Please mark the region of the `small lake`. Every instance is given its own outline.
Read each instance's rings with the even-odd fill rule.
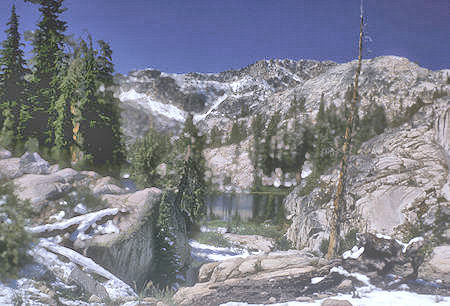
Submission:
[[[227,221],[237,217],[243,221],[249,221],[253,219],[264,220],[273,218],[278,214],[286,195],[279,193],[280,194],[262,193],[215,193],[207,196],[206,200],[207,210],[207,217],[209,220],[216,219]],[[131,178],[123,178],[120,180],[123,187],[130,192],[133,192],[137,190],[136,184],[134,182]]]
[[[207,215],[208,219],[221,219],[227,221],[232,220],[230,219],[238,217],[243,221],[248,221],[254,219],[270,219],[275,217],[279,212],[285,195],[277,194],[273,194],[225,193],[209,195],[206,200],[207,208]]]

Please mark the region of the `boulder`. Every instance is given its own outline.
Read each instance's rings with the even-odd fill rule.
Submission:
[[[98,180],[97,181],[93,189],[93,193],[97,195],[114,194],[123,194],[128,192],[120,187],[119,188],[120,183],[115,179],[111,177],[107,176],[102,178]]]
[[[348,279],[345,279],[338,285],[336,289],[341,292],[346,292],[344,293],[350,292],[354,289],[352,281]]]
[[[109,207],[114,208],[118,208],[122,213],[118,218],[113,221],[119,232],[96,236],[86,242],[87,255],[126,282],[130,284],[134,282],[141,285],[147,278],[153,262],[153,251],[154,245],[153,238],[153,222],[152,218],[154,206],[159,202],[162,194],[161,190],[154,188],[148,188],[131,194],[117,195],[103,195],[102,199],[107,202]]]
[[[201,282],[192,287],[179,288],[173,299],[177,305],[195,305],[199,304],[216,305],[233,301],[243,301],[258,304],[271,302],[269,300],[280,302],[292,301],[301,296],[310,294],[316,290],[331,290],[342,281],[343,276],[335,273],[315,286],[311,284],[311,279],[316,276],[322,276],[327,275],[332,266],[328,261],[316,257],[305,251],[285,251],[281,252],[274,252],[262,255],[255,255],[244,258],[237,258],[229,259],[219,263],[207,263],[200,270]]]
[[[428,261],[426,261],[423,267],[421,267],[420,275],[428,279],[435,280],[440,279],[447,283],[450,283],[450,245],[444,245],[433,248],[431,255]]]
[[[50,166],[48,162],[41,158],[39,154],[35,152],[34,153],[26,152],[20,159],[20,167],[24,174],[46,174],[50,173],[50,169],[49,171]]]
[[[88,274],[82,271],[78,267],[74,267],[69,276],[69,281],[73,281],[76,284],[82,288],[91,295],[95,296],[101,300],[105,300],[109,299],[109,295],[105,288],[100,284],[93,278]]]
[[[345,300],[341,300],[329,298],[326,298],[321,304],[321,306],[352,306],[352,305],[349,301]]]
[[[87,176],[73,169],[69,168],[63,168],[65,169],[55,171],[51,173],[60,177],[64,180],[65,183],[73,183],[81,180],[85,178]]]
[[[226,233],[222,235],[225,239],[231,242],[231,244],[251,250],[263,251],[264,252],[269,252],[273,250],[275,246],[275,242],[272,238],[265,237],[258,235],[240,235],[234,234]]]
[[[18,197],[24,200],[28,199],[33,204],[37,207],[37,204],[42,204],[46,201],[60,198],[72,188],[72,185],[66,181],[64,177],[60,176],[55,173],[55,174],[46,175],[30,174],[23,175],[22,177],[13,180],[16,187],[15,192]]]
[[[13,179],[19,177],[24,174],[20,166],[20,159],[18,158],[8,158],[6,159],[0,159],[0,179]]]
[[[11,158],[12,155],[11,152],[1,147],[0,148],[0,160],[2,159],[6,159]]]

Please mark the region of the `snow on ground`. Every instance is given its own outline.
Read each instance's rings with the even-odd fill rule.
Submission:
[[[14,304],[10,302],[13,301],[14,297],[14,290],[4,285],[0,282],[0,305],[10,305],[12,306]]]
[[[253,254],[257,254],[257,252],[251,252],[251,253],[246,250],[237,248],[230,248],[216,247],[200,243],[194,240],[190,240],[189,243],[192,249],[191,253],[193,257],[200,260],[215,261],[222,261],[227,259],[240,257],[244,258],[248,256]]]
[[[227,230],[225,227],[215,227],[213,228],[205,226],[201,226],[200,228],[200,232],[216,232],[221,234],[225,234]]]
[[[166,104],[152,100],[148,95],[141,93],[136,92],[133,88],[131,90],[120,93],[118,97],[121,101],[126,101],[133,100],[144,107],[149,109],[153,112],[166,117],[170,119],[173,119],[177,121],[184,122],[186,117],[186,112],[171,104]]]
[[[344,258],[342,259],[346,259],[350,258],[355,259],[359,258],[360,255],[364,252],[365,248],[363,247],[359,248],[356,246],[355,245],[352,249],[347,251],[343,253],[342,257]]]
[[[444,297],[429,295],[422,295],[415,293],[404,291],[392,291],[374,290],[359,298],[354,298],[350,295],[340,295],[330,298],[342,300],[347,300],[354,306],[399,306],[403,305],[412,306],[418,306],[437,305],[441,306],[450,305],[450,297]],[[321,305],[324,299],[320,300],[317,300],[311,303],[299,302],[292,301],[284,303],[272,304],[270,305],[279,306],[306,306]],[[235,302],[230,302],[222,305],[223,306],[237,306],[258,305],[256,304],[251,304]]]
[[[136,296],[132,288],[114,275],[96,263],[91,259],[80,254],[73,250],[53,243],[46,239],[40,239],[38,247],[44,248],[47,250],[37,252],[43,260],[40,264],[48,265],[50,264],[59,266],[61,270],[64,270],[65,275],[69,276],[72,271],[75,263],[83,268],[83,270],[89,273],[95,273],[109,280],[103,284],[110,297],[114,299],[127,296]],[[56,254],[66,257],[71,262],[65,263],[59,260]]]
[[[194,123],[196,123],[204,119],[213,111],[224,101],[225,101],[228,96],[226,94],[219,98],[218,98],[207,112],[203,114],[199,114],[194,116]]]
[[[64,230],[72,226],[72,225],[79,224],[76,232],[81,234],[91,227],[92,224],[106,216],[111,215],[115,215],[120,211],[116,208],[108,208],[91,213],[79,216],[72,218],[59,222],[51,224],[47,224],[34,227],[27,227],[26,230],[33,234],[45,232],[50,232],[58,230]]]

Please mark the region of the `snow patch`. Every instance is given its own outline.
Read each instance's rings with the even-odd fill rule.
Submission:
[[[64,218],[65,214],[65,212],[64,211],[60,211],[60,212],[50,216],[49,218],[50,220],[54,220],[58,222],[62,220]]]
[[[355,259],[359,258],[360,255],[364,252],[365,248],[363,247],[359,248],[359,250],[357,246],[354,246],[352,249],[347,251],[343,253],[342,257],[344,258],[342,259],[346,259],[350,258]]]
[[[78,265],[82,266],[87,273],[94,273],[101,276],[109,280],[103,284],[109,295],[112,299],[116,299],[125,296],[136,296],[132,288],[121,280],[105,269],[97,264],[91,259],[84,256],[68,248],[57,245],[45,239],[40,239],[39,246],[44,248],[52,252],[65,257],[70,260],[70,263],[74,263]],[[71,268],[67,266],[67,270],[70,270],[69,275],[73,268],[73,265],[71,270]],[[54,253],[53,255],[57,257]]]
[[[390,236],[378,233],[376,235],[377,238],[390,240],[393,238]]]
[[[78,203],[74,208],[74,212],[78,214],[86,214],[88,211],[85,205],[81,203]]]
[[[311,284],[316,284],[322,281],[325,277],[313,277],[311,280]]]
[[[424,238],[422,237],[416,237],[412,239],[406,244],[403,244],[403,247],[402,251],[404,254],[409,247],[410,246],[414,243],[421,241],[424,241]]]
[[[351,294],[333,296],[329,298],[340,300],[347,300],[353,305],[363,306],[398,305],[418,306],[433,305],[450,305],[450,297],[437,297],[433,295],[424,295],[406,291],[391,291],[375,290],[365,294],[365,295],[360,298],[354,298]],[[320,306],[325,299],[321,299],[310,303],[290,301],[289,302],[272,304],[274,306]],[[250,305],[257,306],[264,306],[261,304],[252,304],[237,302],[228,302],[230,303],[221,304],[221,306],[245,306]],[[436,301],[440,299],[440,303]]]
[[[330,271],[330,273],[336,272],[346,277],[350,277],[350,276],[355,278],[359,281],[363,283],[367,286],[371,288],[376,288],[370,283],[370,279],[367,276],[360,273],[354,272],[351,273],[347,271],[341,266],[337,267],[333,267]]]
[[[173,119],[177,121],[183,122],[185,121],[186,113],[182,110],[175,106],[170,104],[166,104],[152,100],[148,95],[136,92],[134,88],[130,90],[125,92],[120,93],[118,97],[122,101],[136,101],[140,105],[151,110],[153,112],[166,117],[170,119]]]
[[[229,97],[226,94],[221,97],[217,99],[210,109],[205,113],[203,114],[195,115],[193,119],[194,121],[194,123],[196,123],[204,119],[213,111],[224,101]]]
[[[76,224],[79,224],[77,231],[80,233],[84,233],[92,224],[106,216],[111,215],[116,215],[120,210],[116,208],[110,208],[79,216],[59,222],[51,224],[47,224],[34,227],[26,227],[27,231],[34,234],[45,232],[50,232],[58,230],[63,230],[68,228]]]
[[[237,257],[245,258],[251,255],[260,253],[256,252],[249,253],[247,250],[235,248],[231,248],[217,247],[200,243],[194,240],[190,240],[189,243],[192,249],[192,256],[201,258],[205,260],[214,261],[221,261],[232,258],[239,258]]]

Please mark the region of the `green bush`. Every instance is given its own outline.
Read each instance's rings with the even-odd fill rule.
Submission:
[[[0,268],[0,278],[14,277],[17,273],[22,265],[27,262],[27,257],[26,252],[31,241],[31,237],[26,231],[24,227],[27,219],[31,214],[31,210],[29,202],[21,201],[14,195],[12,185],[2,184],[0,187]]]
[[[137,140],[135,144],[130,148],[129,158],[131,165],[131,175],[137,184],[141,187],[148,187],[155,185],[155,181],[158,179],[157,166],[163,162],[170,150],[170,143],[169,138],[151,128],[145,137]]]
[[[200,232],[195,235],[195,239],[200,243],[210,245],[212,245],[216,247],[230,247],[231,243],[227,240],[225,239],[221,233],[215,232]]]

